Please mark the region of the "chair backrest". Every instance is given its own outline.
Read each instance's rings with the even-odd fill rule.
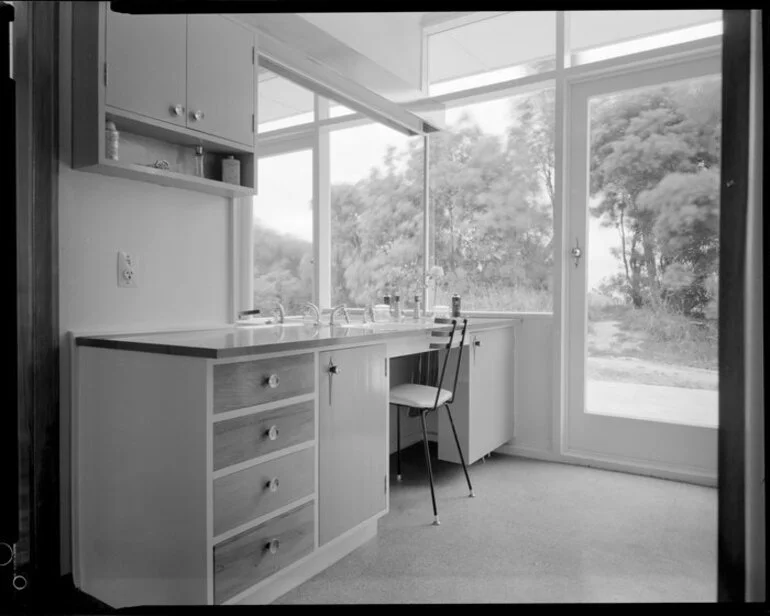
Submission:
[[[457,319],[437,318],[433,321],[437,325],[431,332],[431,339],[430,348],[435,349],[445,349],[445,354],[437,386],[438,387],[435,406],[438,402],[440,391],[443,387],[444,378],[449,357],[452,348],[459,347],[453,383],[451,388],[452,396],[450,400],[454,399],[462,357],[467,326],[467,319],[463,319],[459,337],[457,337]]]

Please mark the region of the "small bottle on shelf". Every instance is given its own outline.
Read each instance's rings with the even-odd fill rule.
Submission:
[[[114,122],[111,121],[107,121],[105,126],[106,138],[105,157],[110,160],[118,160],[119,133]]]
[[[204,153],[202,145],[195,146],[195,175],[198,177],[204,177]]]
[[[421,299],[420,295],[414,295],[414,308],[413,319],[416,321],[420,320],[422,316],[421,303]]]

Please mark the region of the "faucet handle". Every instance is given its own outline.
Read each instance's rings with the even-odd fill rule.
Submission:
[[[253,309],[249,310],[246,310],[240,311],[236,314],[238,314],[238,320],[240,320],[247,316],[249,316],[261,314],[261,310],[259,309]]]

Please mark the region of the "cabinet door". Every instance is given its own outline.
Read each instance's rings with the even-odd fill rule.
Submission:
[[[387,509],[388,380],[386,376],[386,356],[384,344],[337,351],[319,353],[319,545],[324,544],[375,515]],[[336,366],[336,374],[329,371],[331,366]]]
[[[470,456],[472,460],[484,455],[513,438],[513,399],[514,365],[513,328],[504,328],[499,330],[485,331],[472,335],[469,350],[470,358],[470,408],[469,419],[471,424],[470,435]]]
[[[214,15],[188,15],[187,99],[188,105],[187,124],[188,128],[244,144],[254,146],[253,115],[255,113],[254,56],[255,39],[252,31],[222,17]]]
[[[186,94],[186,15],[132,15],[117,13],[107,9],[105,29],[105,59],[107,66],[106,105],[115,107],[155,119],[183,126],[186,122],[184,108],[177,115],[174,108],[178,105],[185,106]]]

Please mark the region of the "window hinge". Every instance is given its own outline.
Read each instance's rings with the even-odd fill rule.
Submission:
[[[384,359],[385,371],[385,375],[387,378],[388,374],[388,359],[386,358]]]
[[[106,87],[108,84],[108,65],[105,61],[103,69],[103,76],[104,86]]]
[[[252,46],[252,62],[253,66],[255,63],[255,59],[256,55],[255,50],[255,46]]]
[[[385,475],[384,478],[384,493],[387,493],[387,475]]]
[[[251,115],[251,128],[253,134],[255,130],[255,115],[253,112]]]

